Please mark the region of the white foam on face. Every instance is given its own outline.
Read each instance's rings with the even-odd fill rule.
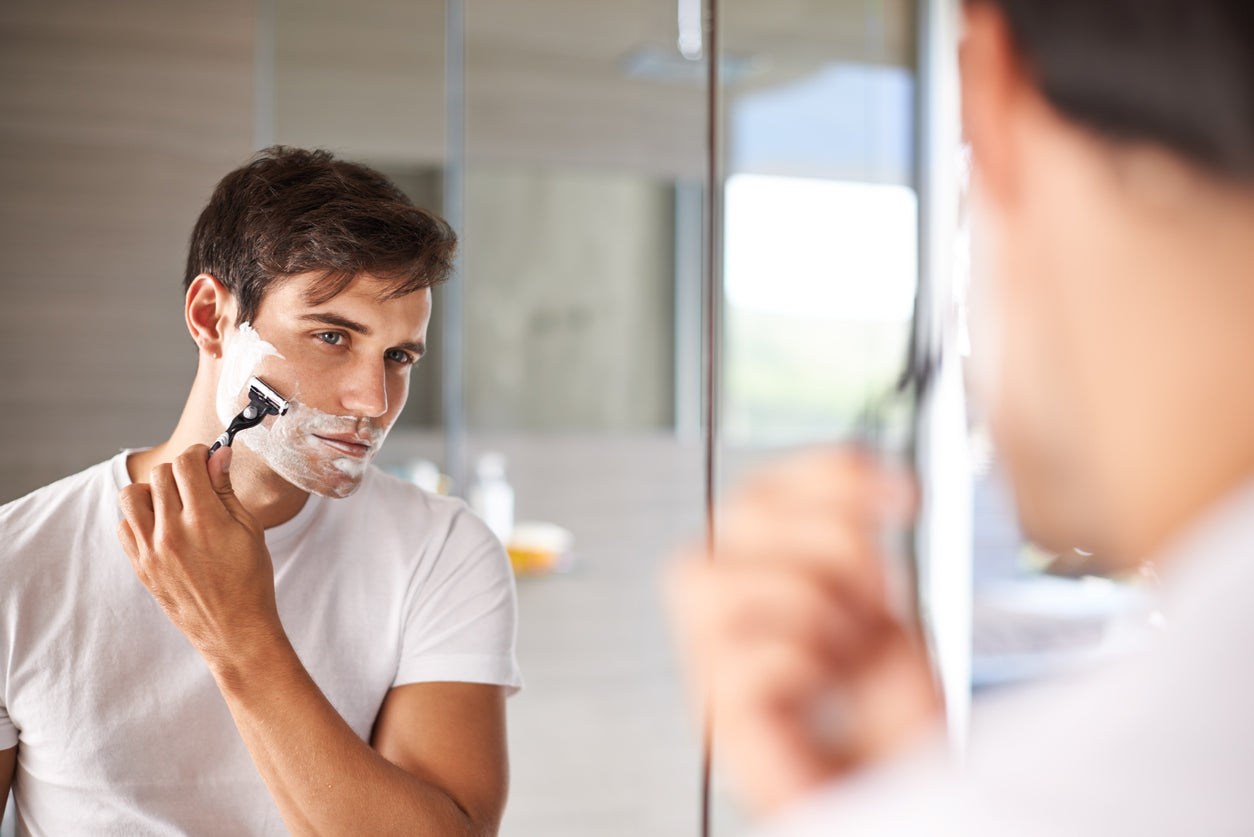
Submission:
[[[301,402],[299,390],[289,393],[279,390],[289,403],[288,413],[238,433],[236,441],[258,454],[275,473],[302,490],[328,497],[347,497],[358,488],[369,464],[377,452],[390,428],[376,419],[328,414]],[[248,403],[248,382],[263,359],[270,356],[284,358],[273,345],[262,339],[249,323],[244,323],[226,342],[216,397],[216,410],[225,427]],[[318,437],[335,437],[349,436],[370,448],[362,457],[345,455]]]
[[[328,414],[294,400],[289,400],[289,411],[277,419],[268,427],[263,424],[239,434],[238,439],[263,458],[269,467],[293,485],[306,491],[329,497],[347,497],[358,488],[370,462],[378,451],[390,428],[372,419]],[[356,441],[369,446],[369,450],[361,457],[345,455],[319,438],[350,436]]]
[[[262,340],[249,322],[240,325],[237,331],[226,336],[221,370],[216,393],[216,409],[218,417],[225,429],[247,402],[247,387],[255,369],[265,357],[272,356],[283,357],[271,343]]]

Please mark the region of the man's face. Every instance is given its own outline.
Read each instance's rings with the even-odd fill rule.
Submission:
[[[423,352],[431,308],[430,290],[422,290],[393,300],[380,298],[387,287],[369,275],[358,276],[339,296],[315,306],[305,298],[316,277],[303,275],[284,280],[268,290],[250,327],[231,332],[226,342],[217,405],[218,416],[224,425],[248,404],[247,377],[257,376],[290,402],[288,413],[238,434],[236,442],[257,455],[271,471],[301,490],[329,497],[346,497],[358,488],[365,472],[406,401],[411,368]]]
[[[1249,437],[1227,376],[1212,374],[1226,359],[1247,356],[1248,317],[1253,295],[1240,242],[1249,242],[1246,226],[1254,199],[1213,183],[1175,155],[1150,144],[1113,143],[1060,113],[1043,96],[1013,56],[1013,43],[992,4],[969,4],[963,55],[963,117],[973,156],[973,226],[972,379],[1014,489],[1020,522],[1027,535],[1049,549],[1079,548],[1102,555],[1108,566],[1132,564],[1156,550],[1227,470],[1236,478],[1230,442]],[[1214,416],[1235,417],[1223,428]]]
[[[1093,550],[1090,513],[1096,511],[1089,470],[1089,435],[1094,429],[1089,417],[1094,405],[1086,400],[1080,380],[1088,341],[1077,338],[1076,313],[1085,307],[1075,291],[1080,279],[1101,279],[1048,253],[1049,235],[1037,236],[1041,225],[1000,215],[997,207],[980,206],[973,224],[973,282],[971,292],[972,388],[989,419],[999,454],[1013,484],[1020,523],[1029,536],[1048,548],[1062,549],[1077,546]]]
[[[1013,484],[1021,523],[1029,536],[1048,547],[1098,550],[1116,513],[1109,504],[1118,491],[1109,480],[1128,435],[1130,394],[1117,385],[1138,369],[1147,336],[1153,336],[1131,302],[1146,298],[1137,270],[1128,262],[1128,242],[1140,235],[1112,169],[1106,144],[1058,114],[1022,74],[1000,16],[981,4],[967,7],[967,35],[963,50],[963,117],[974,156],[972,244],[972,384],[991,425],[999,453]]]

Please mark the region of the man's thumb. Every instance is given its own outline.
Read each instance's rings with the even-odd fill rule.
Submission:
[[[240,522],[247,523],[253,520],[252,516],[243,505],[234,492],[230,475],[230,467],[233,455],[232,447],[223,446],[212,454],[208,462],[208,472],[211,484],[220,501],[231,516]]]
[[[211,456],[208,465],[208,471],[211,483],[215,491],[228,507],[234,503],[238,503],[235,497],[231,483],[229,471],[232,455],[232,449],[228,446],[222,446]]]

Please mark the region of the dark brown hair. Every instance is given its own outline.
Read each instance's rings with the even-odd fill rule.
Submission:
[[[1005,16],[1020,55],[1042,91],[1060,112],[1117,141],[1155,143],[1222,177],[1248,181],[1254,178],[1254,3],[1249,0],[967,0],[999,6]]]
[[[445,281],[451,274],[457,235],[443,219],[415,205],[381,173],[362,165],[339,160],[326,151],[274,146],[258,152],[248,163],[220,181],[193,229],[184,281],[184,290],[201,273],[211,274],[236,297],[239,305],[238,324],[253,319],[267,290],[275,282],[297,274],[318,273],[320,279],[308,299],[318,305],[341,293],[359,274],[367,273],[385,283],[383,298],[396,298]]]

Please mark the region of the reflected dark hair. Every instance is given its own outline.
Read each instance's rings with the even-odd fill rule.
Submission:
[[[397,298],[449,279],[457,242],[455,233],[444,219],[416,206],[381,173],[362,165],[339,160],[327,152],[275,146],[259,151],[248,163],[221,180],[193,229],[183,290],[201,273],[211,274],[236,297],[239,305],[237,324],[253,319],[267,290],[275,282],[300,273],[321,274],[308,297],[311,304],[322,304],[340,293],[359,275],[367,273],[383,282],[382,298]]]
[[[992,5],[1003,11],[1020,55],[1046,97],[1066,116],[1117,141],[1148,142],[1163,146],[1213,173],[1254,179],[1254,3],[1249,0],[967,0]]]

